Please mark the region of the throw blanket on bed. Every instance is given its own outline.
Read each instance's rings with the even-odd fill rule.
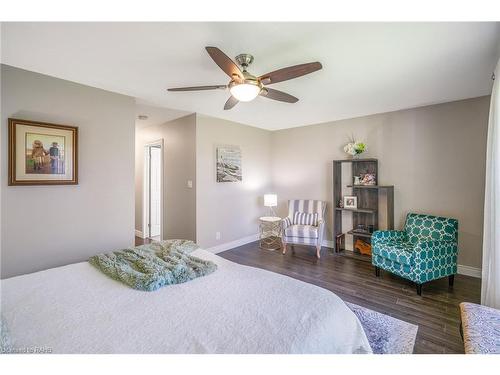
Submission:
[[[213,262],[200,259],[188,254],[199,247],[193,242],[185,240],[171,240],[158,242],[133,248],[125,249],[106,254],[97,255],[90,258],[89,262],[111,278],[122,282],[135,289],[146,291],[154,291],[166,285],[183,283],[211,273],[218,267]]]

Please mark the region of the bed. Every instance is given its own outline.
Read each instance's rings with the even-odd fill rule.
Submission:
[[[364,331],[358,319],[339,297],[327,290],[292,278],[256,268],[240,265],[200,249],[191,254],[215,262],[219,268],[214,273],[183,284],[167,286],[153,292],[137,291],[109,278],[88,263],[84,262],[1,280],[2,315],[8,329],[12,348],[45,348],[54,353],[372,353]]]

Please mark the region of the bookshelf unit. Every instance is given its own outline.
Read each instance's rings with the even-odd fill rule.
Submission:
[[[356,232],[356,228],[360,225],[367,227],[372,225],[374,230],[386,230],[394,228],[394,187],[391,185],[378,185],[379,181],[378,160],[374,158],[366,158],[362,159],[333,160],[333,207],[335,207],[333,215],[333,243],[335,252],[339,252],[336,239],[340,234],[353,236],[353,244],[358,238],[371,244],[371,238],[372,234],[367,232]],[[343,197],[343,188],[349,188],[353,192],[349,194],[357,197],[358,209],[343,208],[339,207],[339,202]],[[376,185],[354,185],[354,176],[358,176],[365,173],[375,173],[376,181]],[[353,229],[343,231],[342,224],[342,215],[346,212],[352,212]],[[352,170],[352,181],[342,181],[342,165],[349,164]]]

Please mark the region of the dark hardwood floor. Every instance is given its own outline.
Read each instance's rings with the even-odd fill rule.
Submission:
[[[376,278],[373,266],[365,258],[331,253],[329,249],[323,248],[321,260],[315,257],[315,250],[311,247],[295,246],[295,251],[289,249],[286,255],[282,255],[280,251],[269,251],[260,249],[257,242],[255,242],[217,254],[233,262],[264,269],[289,276],[330,290],[345,300],[414,324],[419,326],[414,353],[464,353],[463,345],[459,330],[460,321],[458,304],[463,301],[480,303],[480,279],[456,274],[454,288],[449,288],[447,278],[424,284],[422,296],[418,296],[414,284],[382,270],[380,278]],[[136,238],[137,246],[145,242],[141,238]]]
[[[323,247],[321,260],[315,257],[315,250],[311,247],[295,246],[295,251],[289,249],[286,255],[282,255],[280,251],[261,250],[255,242],[217,254],[237,263],[264,269],[289,276],[330,290],[345,300],[417,325],[419,326],[414,353],[464,353],[463,345],[459,330],[460,321],[458,304],[463,301],[479,303],[480,299],[480,279],[456,274],[454,288],[448,288],[448,278],[434,281],[424,285],[421,297],[417,295],[415,286],[410,282],[383,271],[380,278],[376,278],[371,262],[354,257],[332,253]]]

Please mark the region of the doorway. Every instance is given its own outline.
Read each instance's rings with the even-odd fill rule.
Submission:
[[[163,239],[163,154],[163,140],[159,140],[145,145],[144,150],[144,217],[143,221],[144,237],[154,240],[159,240]]]

